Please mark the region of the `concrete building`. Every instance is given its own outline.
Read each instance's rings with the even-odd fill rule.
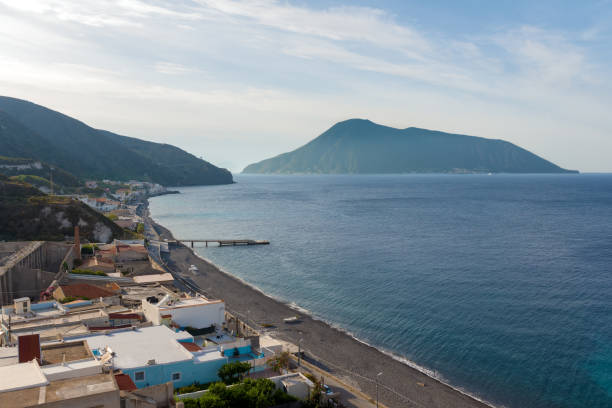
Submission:
[[[174,297],[167,295],[159,301],[149,300],[146,299],[142,301],[142,308],[146,318],[156,325],[162,324],[162,320],[170,316],[171,321],[178,325],[179,327],[206,328],[213,326],[218,329],[222,328],[225,321],[225,303],[221,300],[210,300],[201,296],[186,298]]]
[[[103,365],[92,354],[86,342],[81,341],[41,345],[37,335],[28,335],[19,337],[19,347],[3,348],[4,354],[9,350],[16,353],[18,363],[5,359],[0,360],[0,407],[83,407],[87,406],[104,407],[118,407],[120,403],[119,390],[112,374],[103,372]]]
[[[153,326],[132,330],[123,330],[111,332],[101,335],[92,335],[75,338],[70,341],[82,340],[87,342],[96,356],[103,356],[107,351],[112,351],[113,357],[109,362],[114,370],[120,370],[124,374],[128,375],[137,387],[142,388],[172,382],[175,387],[183,387],[198,382],[203,383],[218,381],[217,371],[220,367],[228,362],[228,358],[222,355],[218,346],[202,348],[193,343],[193,337],[186,332],[176,332],[164,326]]]
[[[301,373],[292,373],[284,375],[270,378],[271,381],[275,383],[276,388],[281,389],[285,392],[299,399],[304,400],[308,399],[314,387],[313,383]]]
[[[40,241],[29,241],[25,242],[6,242],[0,243],[0,305],[11,304],[15,298],[26,296],[36,298],[46,289],[62,270],[64,262],[71,269],[73,265],[73,246],[61,243]]]
[[[54,300],[36,303],[26,306],[18,303],[29,303],[29,299],[15,300],[16,305],[2,307],[0,317],[0,345],[16,344],[18,337],[24,334],[39,334],[43,340],[55,340],[62,339],[66,336],[75,335],[89,332],[89,327],[103,327],[112,328],[112,322],[108,314],[130,312],[127,308],[118,305],[114,306],[94,300],[83,300],[69,304],[62,304]],[[27,307],[28,311],[24,312]]]

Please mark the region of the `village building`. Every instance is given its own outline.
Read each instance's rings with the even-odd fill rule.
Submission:
[[[160,299],[154,297],[142,300],[142,309],[147,319],[156,325],[162,324],[164,319],[169,319],[175,324],[180,327],[190,327],[198,329],[207,328],[213,328],[220,329],[224,326],[225,320],[225,303],[221,300],[211,300],[207,299],[202,296],[190,297],[182,297],[167,295]]]

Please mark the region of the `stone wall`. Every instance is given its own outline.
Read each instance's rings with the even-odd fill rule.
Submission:
[[[70,268],[73,263],[72,246],[67,244],[41,241],[32,241],[28,242],[14,242],[0,243],[0,291],[0,305],[11,304],[16,297],[29,297],[37,301],[41,291],[45,290],[54,279],[58,277],[62,270],[62,266],[65,261]]]

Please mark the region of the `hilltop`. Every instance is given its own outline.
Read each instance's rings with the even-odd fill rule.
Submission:
[[[447,133],[412,127],[401,129],[384,126],[362,119],[351,119],[336,124],[312,141],[293,151],[247,166],[242,172],[247,173],[332,173],[336,174],[351,173],[372,174],[399,173],[567,173],[576,171],[566,170],[524,149],[506,141],[463,135]]]
[[[234,182],[229,170],[219,168],[172,145],[155,143],[120,135],[107,131],[95,129],[78,120],[47,108],[24,100],[0,96],[0,151],[2,155],[14,158],[24,158],[46,163],[64,170],[81,180],[92,179],[133,180],[149,181],[169,186],[220,184],[229,184]]]

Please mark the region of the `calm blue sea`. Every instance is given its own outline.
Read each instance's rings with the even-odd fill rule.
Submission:
[[[612,175],[413,175],[365,176],[238,176],[235,185],[181,188],[182,194],[153,198],[150,206],[153,217],[180,237],[247,238],[271,240],[270,247],[199,248],[200,254],[269,294],[309,310],[312,314],[343,328],[372,345],[388,350],[436,373],[447,382],[495,404],[512,407],[612,407]]]

